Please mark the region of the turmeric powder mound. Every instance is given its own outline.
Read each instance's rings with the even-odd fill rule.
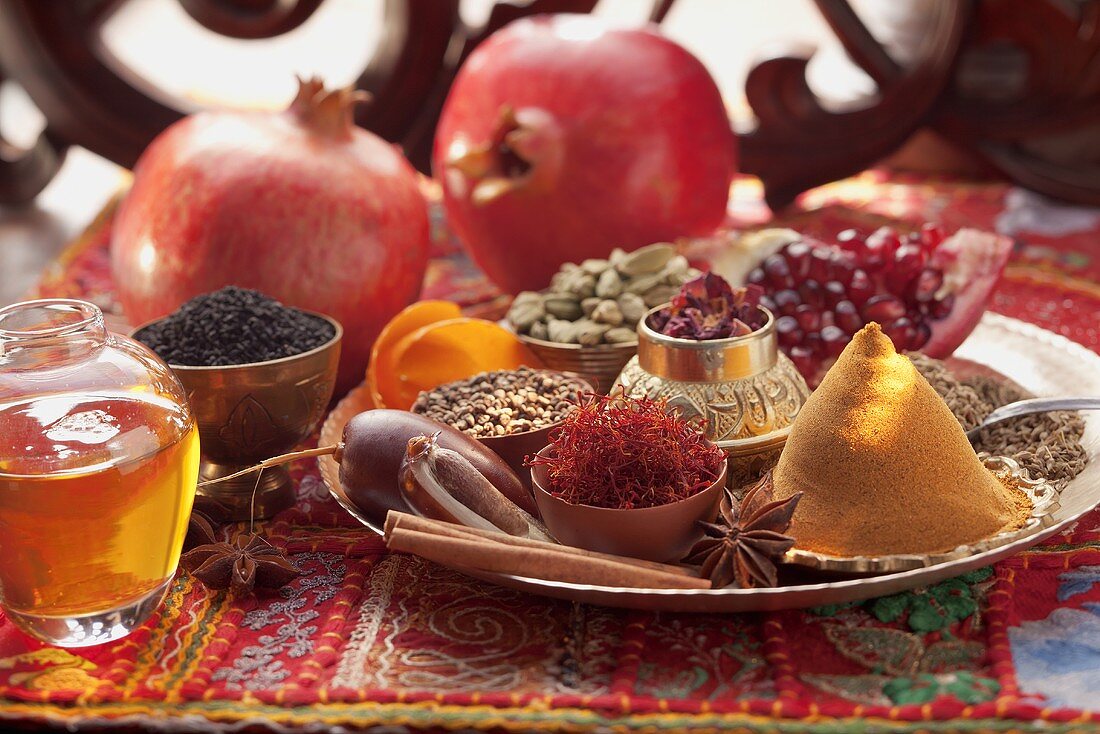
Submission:
[[[1020,489],[1005,484],[983,466],[947,405],[904,355],[899,355],[877,324],[871,323],[858,332],[801,410],[773,474],[777,500],[804,491],[789,529],[799,548],[839,556],[943,552],[1021,526],[1031,509],[1030,501]]]

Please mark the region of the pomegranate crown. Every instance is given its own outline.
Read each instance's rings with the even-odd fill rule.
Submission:
[[[288,111],[313,132],[335,138],[350,138],[354,126],[353,109],[356,104],[369,101],[372,97],[368,92],[348,87],[331,90],[326,89],[323,81],[317,76],[306,79],[298,76],[299,89],[294,99],[288,107]]]

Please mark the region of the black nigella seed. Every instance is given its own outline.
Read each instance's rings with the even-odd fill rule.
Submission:
[[[182,305],[174,314],[135,333],[135,338],[149,347],[168,363],[186,366],[224,366],[246,364],[296,355],[316,348],[331,340],[335,334],[333,326],[326,320],[283,305],[277,301],[257,291],[231,286],[195,298]]]

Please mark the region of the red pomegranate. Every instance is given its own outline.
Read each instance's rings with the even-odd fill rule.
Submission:
[[[395,147],[352,123],[351,108],[358,96],[349,90],[328,91],[316,80],[301,83],[298,95],[286,112],[217,111],[197,113],[171,126],[154,140],[135,167],[133,185],[114,222],[110,260],[120,299],[131,322],[137,324],[166,315],[192,297],[230,284],[256,289],[293,306],[327,314],[342,322],[345,332],[337,391],[342,393],[362,379],[374,338],[389,319],[418,296],[426,265],[429,236],[428,211],[414,170]]]
[[[448,220],[475,260],[495,283],[507,291],[544,288],[563,262],[605,256],[616,246],[630,249],[680,236],[709,233],[722,221],[736,160],[736,143],[718,89],[702,64],[683,48],[649,28],[613,29],[601,18],[577,15],[547,15],[513,21],[478,47],[460,69],[442,112],[434,143],[433,172],[442,184]]]
[[[767,292],[762,302],[774,312],[779,343],[810,384],[815,386],[857,330],[870,321],[878,322],[899,351],[920,351],[936,359],[950,356],[976,326],[1005,267],[1011,248],[1010,238],[966,228],[947,238],[938,226],[930,224],[904,237],[886,226],[866,236],[852,229],[840,233],[835,244],[825,244],[790,230],[766,230],[744,237],[716,268],[733,282],[759,283]]]

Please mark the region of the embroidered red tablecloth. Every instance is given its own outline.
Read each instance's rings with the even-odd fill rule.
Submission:
[[[182,730],[255,725],[308,730],[326,726],[519,730],[538,729],[597,730],[714,728],[777,731],[1081,730],[1100,720],[1100,512],[1094,512],[1048,544],[997,565],[920,590],[843,607],[744,615],[682,615],[623,611],[543,599],[493,587],[411,557],[393,555],[330,500],[314,466],[297,466],[298,505],[267,524],[266,531],[306,573],[282,592],[244,599],[206,591],[181,574],[159,614],[133,636],[115,644],[71,652],[41,647],[0,618],[0,718],[90,725],[108,723]],[[1097,350],[1100,345],[1100,211],[1057,205],[1004,184],[910,178],[874,171],[809,192],[782,221],[798,228],[825,232],[882,218],[994,229],[1017,238],[1016,250],[992,309],[1046,327]],[[87,297],[114,312],[106,255],[109,211],[46,273],[40,293]],[[478,311],[498,311],[501,301],[454,245],[440,236],[424,296],[453,298]],[[731,225],[754,226],[771,220],[756,183],[744,179],[733,188]]]

